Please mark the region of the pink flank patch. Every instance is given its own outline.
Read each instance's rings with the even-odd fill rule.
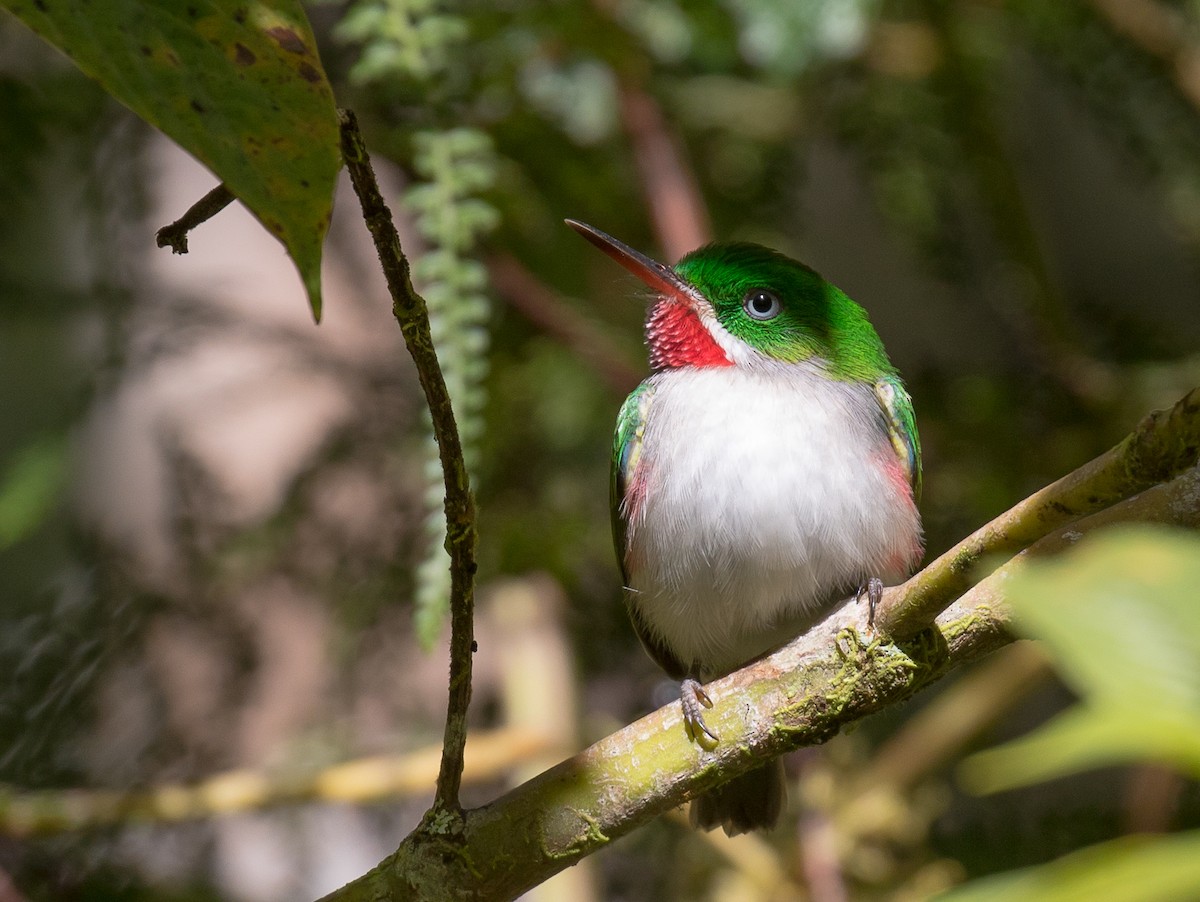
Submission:
[[[630,478],[626,484],[624,497],[621,502],[622,514],[626,523],[624,556],[626,570],[630,573],[640,569],[641,561],[634,553],[634,535],[640,524],[648,489],[645,463],[643,460],[640,466],[635,466]]]
[[[674,299],[663,297],[657,302],[649,317],[646,330],[652,369],[657,370],[691,366],[696,367],[729,366],[733,364],[701,322],[694,310],[687,304]]]
[[[623,510],[629,530],[635,527],[640,520],[647,493],[647,480],[643,472],[644,467],[639,467],[633,474],[627,485],[623,502]]]
[[[905,501],[915,511],[915,504],[910,477],[905,467],[897,457],[893,449],[889,446],[878,455],[889,482],[897,495]],[[904,547],[898,547],[887,562],[887,569],[902,578],[910,574],[920,561],[924,550],[919,530]]]

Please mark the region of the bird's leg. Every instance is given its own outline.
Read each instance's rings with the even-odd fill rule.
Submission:
[[[883,586],[882,580],[877,577],[869,577],[859,587],[855,596],[855,601],[860,601],[865,593],[868,599],[868,628],[873,629],[876,609],[882,598]]]
[[[705,735],[714,743],[719,742],[718,737],[705,723],[703,717],[703,708],[712,708],[713,702],[698,680],[689,674],[680,684],[681,703],[686,732],[689,740],[700,741],[701,734]]]

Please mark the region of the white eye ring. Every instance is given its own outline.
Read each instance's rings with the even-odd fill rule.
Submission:
[[[782,311],[782,304],[776,295],[763,289],[753,289],[744,296],[743,307],[748,316],[759,321],[764,321],[772,319]]]

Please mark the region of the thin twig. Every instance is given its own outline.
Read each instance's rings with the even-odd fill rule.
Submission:
[[[368,228],[372,236],[393,302],[393,313],[399,323],[428,404],[445,482],[446,544],[451,570],[450,620],[451,624],[449,697],[443,752],[431,817],[443,811],[461,817],[459,796],[467,731],[466,719],[471,693],[472,658],[475,646],[473,621],[476,536],[475,507],[450,398],[432,341],[426,302],[413,288],[408,267],[390,211],[380,192],[356,118],[350,110],[340,110],[342,152]]]
[[[155,236],[158,248],[170,246],[173,254],[186,254],[188,250],[188,232],[216,215],[237,198],[223,182],[211,190],[187,210],[184,215],[174,222],[159,229]]]
[[[922,571],[923,578],[886,591],[876,614],[876,625],[885,635],[896,637],[912,636],[928,625],[950,599],[960,596],[977,578],[984,556],[1011,557],[1049,532],[1105,508],[1195,466],[1200,455],[1200,388],[1194,389],[1167,411],[1157,411],[1145,417],[1131,434],[1111,450],[1021,502],[936,559]]]

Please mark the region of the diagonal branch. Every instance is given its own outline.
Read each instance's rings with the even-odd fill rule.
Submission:
[[[1192,390],[1169,410],[1149,413],[1121,443],[1086,465],[1037,492],[936,559],[923,570],[922,576],[886,593],[877,613],[876,623],[884,634],[899,637],[911,636],[929,624],[950,599],[962,594],[970,586],[985,555],[1012,556],[1049,532],[1163,482],[1196,465],[1200,452],[1200,388]]]
[[[430,411],[445,483],[446,547],[451,563],[451,626],[449,700],[443,750],[434,804],[425,822],[432,823],[441,812],[452,815],[451,834],[461,813],[459,797],[467,732],[466,716],[471,694],[472,658],[475,646],[473,620],[476,535],[475,507],[450,398],[433,345],[426,302],[413,288],[408,267],[390,211],[379,189],[356,118],[350,110],[340,110],[342,154],[379,257],[393,303],[393,314],[399,323]]]
[[[866,608],[849,605],[782,650],[707,687],[716,703],[705,719],[722,735],[740,737],[708,751],[687,740],[677,703],[668,705],[527,782],[491,804],[465,813],[463,843],[452,856],[415,834],[371,872],[324,898],[323,902],[354,902],[358,900],[511,899],[702,791],[786,751],[827,741],[848,723],[896,703],[954,669],[1010,641],[1001,606],[954,606],[939,617],[938,626],[902,647],[866,639]]]
[[[920,597],[928,609],[944,609],[931,626],[895,644],[869,637],[864,606],[845,606],[787,647],[707,687],[717,704],[705,717],[721,735],[739,737],[708,751],[686,740],[677,704],[668,705],[544,773],[483,808],[466,812],[461,844],[430,843],[428,835],[414,834],[372,871],[325,898],[324,902],[397,899],[510,899],[693,796],[786,751],[826,741],[846,725],[903,700],[957,668],[1011,641],[1003,592],[1011,573],[1031,557],[1060,550],[1091,530],[1126,521],[1151,521],[1200,526],[1200,468],[1196,467],[1198,389],[1169,411],[1152,414],[1122,445],[1039,494],[1041,502],[1026,501],[950,551],[948,560],[972,560],[1011,548],[1014,534],[1022,538],[1024,550],[974,586],[948,576],[947,565],[936,563],[885,596],[885,605],[894,613],[897,599]],[[1157,472],[1165,479],[1178,477],[1085,517],[1082,508],[1134,492]],[[1075,511],[1070,523],[1047,513],[1048,498]]]

